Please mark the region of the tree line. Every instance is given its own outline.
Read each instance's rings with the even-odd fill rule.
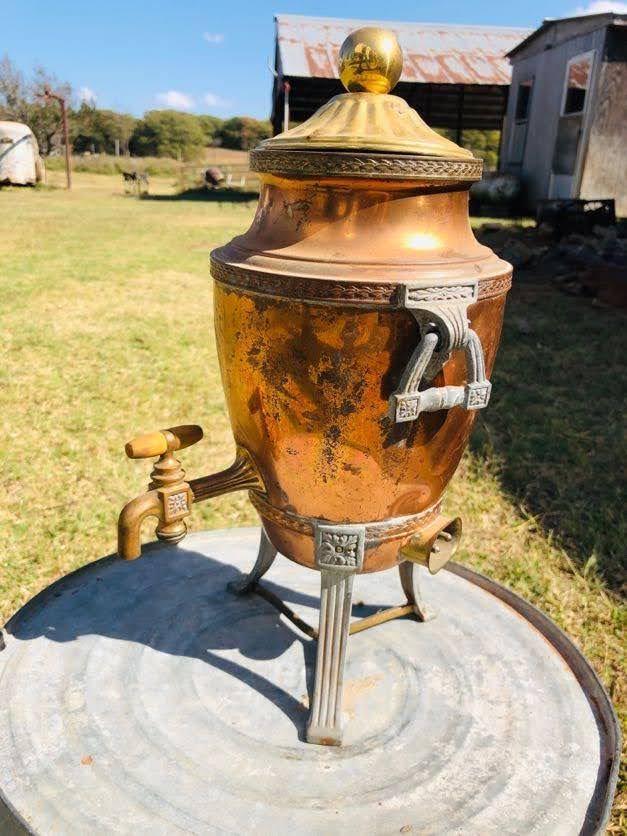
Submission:
[[[18,121],[27,124],[35,135],[42,155],[47,156],[58,151],[62,144],[60,109],[57,105],[45,103],[41,95],[46,86],[64,96],[68,104],[68,118],[71,144],[75,153],[115,153],[117,144],[120,153],[141,156],[171,157],[184,160],[191,160],[201,155],[204,148],[211,146],[248,150],[272,134],[270,122],[243,116],[223,120],[213,115],[199,115],[173,110],[150,110],[139,119],[132,115],[99,108],[92,103],[84,101],[75,107],[72,88],[41,67],[36,69],[30,79],[26,79],[6,54],[0,61],[0,120]]]

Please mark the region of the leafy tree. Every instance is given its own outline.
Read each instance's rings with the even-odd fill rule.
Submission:
[[[61,111],[59,105],[56,101],[45,101],[42,96],[45,89],[49,89],[65,98],[68,109],[71,105],[72,89],[68,83],[63,83],[54,75],[49,73],[42,67],[37,67],[29,86],[29,101],[26,121],[36,137],[42,154],[48,155],[55,149],[61,146],[63,141]]]
[[[223,122],[219,132],[220,138],[224,147],[244,150],[249,150],[257,145],[261,141],[272,135],[272,130],[270,122],[254,119],[250,117],[234,117]]]
[[[131,115],[118,113],[110,110],[99,109],[84,101],[78,109],[71,114],[71,136],[74,150],[79,153],[90,151],[113,154],[115,150],[115,139],[119,140],[122,153],[128,152],[130,139],[137,123],[137,119]]]
[[[500,130],[464,130],[462,142],[463,146],[472,150],[474,154],[484,160],[486,170],[496,170],[498,163],[500,136]]]
[[[72,93],[70,85],[59,81],[55,76],[48,73],[41,67],[37,67],[31,80],[27,82],[6,54],[0,62],[0,117],[6,119],[25,123],[31,128],[38,142],[41,154],[47,155],[62,142],[61,132],[62,124],[60,109],[57,103],[45,101],[42,97],[45,88],[48,87],[66,97],[69,106]]]
[[[197,118],[200,126],[205,138],[205,145],[210,146],[214,144],[219,137],[220,130],[223,123],[222,120],[217,117],[210,115],[199,115]]]
[[[500,136],[500,130],[487,130],[467,129],[462,132],[461,146],[472,151],[475,156],[484,160],[486,171],[496,170],[498,163]],[[436,129],[437,133],[453,141],[456,141],[456,131],[452,129]]]
[[[133,132],[130,143],[131,152],[140,156],[168,156],[188,160],[196,158],[206,144],[205,137],[196,115],[173,110],[155,110],[145,113],[143,119],[139,120]]]
[[[26,109],[27,88],[22,74],[5,54],[0,62],[0,118],[15,121],[24,121]]]

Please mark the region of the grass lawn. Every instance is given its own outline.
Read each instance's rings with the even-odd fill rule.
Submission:
[[[1,462],[4,484],[0,508],[0,624],[31,596],[59,576],[114,549],[116,517],[124,502],[145,487],[150,465],[126,459],[123,444],[136,433],[179,423],[201,423],[206,440],[181,455],[190,478],[211,472],[232,462],[233,444],[224,405],[214,344],[208,252],[247,226],[254,204],[170,199],[172,180],[153,178],[151,186],[163,199],[141,200],[123,195],[121,178],[78,173],[72,194],[57,189],[0,189],[0,313],[3,341],[0,381]],[[479,415],[471,446],[452,485],[447,506],[465,518],[465,541],[459,559],[508,585],[546,611],[575,641],[595,666],[618,708],[625,709],[627,698],[621,649],[624,642],[625,611],[618,598],[625,547],[625,414],[627,339],[624,314],[560,294],[543,283],[521,281],[511,294],[490,409]],[[256,515],[243,492],[198,505],[192,519],[196,529],[256,523]],[[623,832],[627,824],[626,794],[617,799],[610,832]],[[51,182],[62,182],[62,172],[51,172]]]

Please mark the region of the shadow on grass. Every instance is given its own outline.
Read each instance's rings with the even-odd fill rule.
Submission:
[[[474,455],[500,464],[500,482],[516,503],[538,522],[583,570],[598,569],[610,588],[618,589],[625,580],[625,544],[627,540],[625,441],[627,393],[627,322],[624,314],[616,310],[594,307],[589,300],[567,297],[545,284],[518,282],[508,303],[503,339],[492,377],[494,392],[489,409],[482,413],[471,442]]]
[[[195,201],[229,203],[239,203],[257,201],[260,193],[253,191],[244,191],[236,189],[224,188],[212,189],[196,188],[194,189],[189,189],[173,194],[143,194],[139,197],[143,200],[156,201]]]

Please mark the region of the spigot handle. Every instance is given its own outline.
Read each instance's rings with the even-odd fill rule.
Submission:
[[[145,434],[135,437],[125,445],[126,455],[132,459],[150,458],[163,455],[164,453],[186,448],[200,441],[203,437],[203,429],[198,425],[181,425],[159,431]]]

